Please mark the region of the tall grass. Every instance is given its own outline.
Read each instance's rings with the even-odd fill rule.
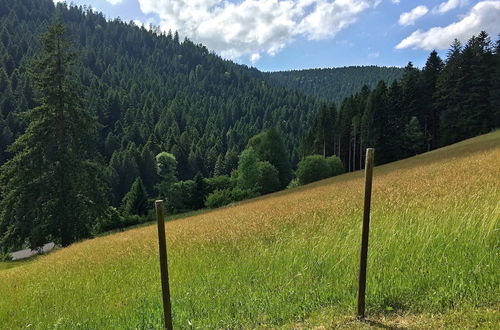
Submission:
[[[222,209],[167,223],[169,262],[174,324],[175,328],[226,328],[269,327],[305,322],[312,313],[328,308],[333,318],[354,314],[356,292],[363,189],[361,172],[356,172],[288,191],[267,196]],[[375,169],[368,268],[367,314],[413,313],[429,315],[451,311],[500,306],[499,256],[500,238],[499,226],[500,212],[500,131],[436,151]],[[8,328],[33,327],[37,329],[62,328],[160,328],[162,313],[158,258],[155,226],[150,226],[82,242],[13,268],[0,271],[0,324]]]

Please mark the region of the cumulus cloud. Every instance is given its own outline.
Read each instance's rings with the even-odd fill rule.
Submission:
[[[434,12],[441,14],[445,13],[458,7],[459,6],[461,1],[459,0],[448,0],[447,2],[443,2],[438,5],[433,11]]]
[[[115,5],[120,3],[124,0],[105,0],[108,2],[113,5]]]
[[[421,5],[414,8],[409,12],[402,13],[400,16],[399,20],[399,24],[405,26],[410,25],[414,25],[417,20],[428,13],[428,9],[425,5]]]
[[[398,4],[400,3],[400,0],[392,0],[393,3]]]
[[[300,35],[310,40],[320,40],[334,37],[337,33],[356,21],[360,13],[379,4],[379,0],[244,0],[234,3],[224,0],[138,0],[143,13],[157,15],[160,21],[160,25],[163,30],[177,30],[181,36],[186,36],[196,42],[201,42],[225,57],[232,58],[247,56],[254,62],[260,59],[263,52],[273,56]]]
[[[462,19],[447,26],[443,27],[434,27],[426,31],[416,30],[409,36],[401,41],[395,48],[400,49],[408,48],[429,50],[436,49],[446,49],[455,38],[463,42],[469,39],[473,35],[477,35],[480,31],[484,30],[491,35],[496,35],[500,29],[500,20],[497,18],[500,17],[500,1],[481,1],[476,4]]]

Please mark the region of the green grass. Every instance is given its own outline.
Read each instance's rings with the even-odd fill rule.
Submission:
[[[421,327],[498,327],[500,299],[499,257],[500,237],[500,131],[375,169],[367,290],[367,312],[373,323],[360,323],[353,320],[356,304],[357,276],[363,189],[361,172],[352,173],[221,209],[169,222],[167,228],[174,324],[175,328],[230,328],[410,326]],[[160,328],[162,313],[155,226],[148,226],[79,243],[12,268],[0,270],[0,323],[8,328],[32,327],[36,329],[63,328]]]

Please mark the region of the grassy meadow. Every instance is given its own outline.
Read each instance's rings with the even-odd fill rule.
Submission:
[[[408,159],[375,168],[367,284],[367,314],[370,321],[363,323],[354,320],[356,301],[358,260],[363,198],[363,172],[355,172],[216,210],[168,222],[166,226],[174,323],[174,328],[285,328],[398,326],[403,327],[495,328],[500,326],[500,130],[477,138]],[[151,225],[85,241],[26,262],[0,264],[0,328],[65,329],[127,328],[132,329],[161,328],[162,314],[156,227]]]

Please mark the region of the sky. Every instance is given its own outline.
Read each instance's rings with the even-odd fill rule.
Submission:
[[[435,48],[444,59],[451,43],[455,37],[464,43],[472,36],[485,29],[495,41],[500,31],[500,0],[475,1],[465,0],[414,1],[408,0],[66,0],[67,3],[90,6],[97,11],[103,12],[108,19],[120,18],[125,21],[135,21],[137,25],[156,26],[165,31],[176,29],[183,40],[184,36],[197,43],[202,43],[222,57],[266,71],[272,71],[364,65],[405,66],[411,60],[416,67],[423,67],[430,52]]]

